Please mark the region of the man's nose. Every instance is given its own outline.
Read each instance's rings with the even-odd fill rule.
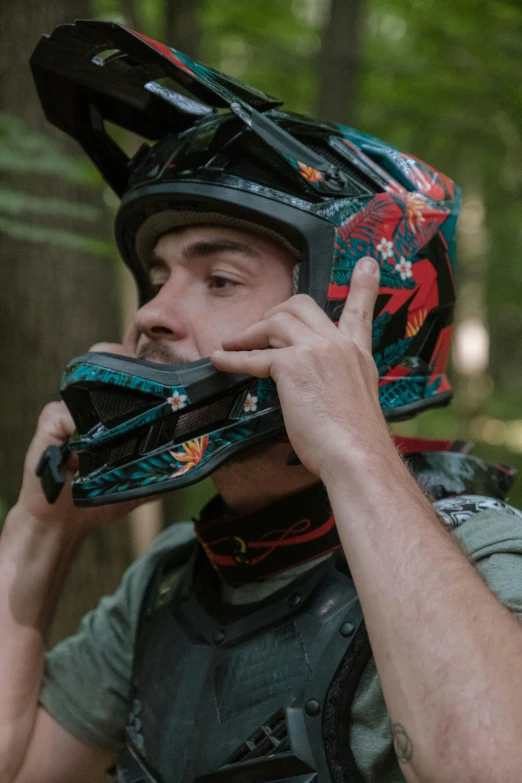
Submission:
[[[185,307],[183,303],[185,299],[179,287],[175,285],[173,280],[169,279],[162,287],[155,297],[140,308],[135,317],[135,324],[138,331],[144,334],[151,340],[167,339],[174,340],[180,340],[187,336],[188,332],[187,320],[184,314]]]

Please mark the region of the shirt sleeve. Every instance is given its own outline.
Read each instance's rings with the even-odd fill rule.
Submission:
[[[193,526],[189,523],[181,523],[170,527],[160,535],[149,552],[132,564],[126,572],[118,589],[112,596],[102,598],[97,607],[84,616],[78,633],[60,643],[46,655],[44,676],[40,696],[40,703],[63,728],[82,742],[117,751],[121,750],[129,706],[134,641],[142,598],[155,567],[164,555],[193,538]],[[182,570],[181,566],[178,570],[178,579]]]
[[[505,510],[494,510],[481,512],[469,518],[452,532],[469,558],[474,564],[491,591],[495,594],[499,601],[522,621],[522,513],[514,509],[509,511]]]

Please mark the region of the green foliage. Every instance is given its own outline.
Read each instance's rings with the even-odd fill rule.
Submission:
[[[0,111],[0,172],[13,183],[24,182],[26,187],[6,186],[0,188],[0,232],[13,238],[38,243],[48,243],[101,256],[111,257],[113,253],[112,243],[75,230],[68,230],[61,225],[62,220],[67,219],[94,224],[101,222],[103,215],[101,209],[85,203],[40,195],[30,192],[27,182],[35,177],[57,179],[75,186],[100,188],[101,181],[93,166],[83,158],[71,155],[44,133],[36,131],[19,118]],[[43,218],[57,218],[56,225],[40,224]]]
[[[513,337],[522,333],[522,278],[519,259],[522,252],[522,222],[519,215],[522,190],[522,6],[515,2],[447,0],[367,0],[367,32],[363,52],[361,98],[358,109],[358,124],[365,130],[410,151],[444,171],[463,186],[464,198],[476,193],[483,199],[485,210],[484,230],[486,242],[483,277],[491,338],[491,370],[494,381],[504,388],[522,386],[522,365],[519,352],[513,351]],[[470,261],[461,264],[461,279],[463,283],[479,274]],[[461,245],[461,258],[465,261],[467,248]]]
[[[490,387],[476,398],[471,395],[473,385],[453,371],[452,382],[457,395],[451,407],[426,413],[398,428],[406,434],[429,437],[470,438],[478,443],[474,453],[491,460],[522,468],[522,455],[516,448],[486,443],[476,422],[486,415],[504,423],[509,435],[512,421],[522,419],[521,393],[522,379],[522,277],[519,260],[522,254],[522,222],[519,215],[522,184],[522,6],[518,3],[477,0],[473,3],[457,0],[368,0],[361,89],[357,123],[362,129],[409,151],[433,164],[461,184],[465,198],[477,194],[484,202],[484,223],[475,230],[484,232],[485,249],[471,252],[475,237],[472,231],[461,236],[460,280],[463,292],[484,288],[485,313],[490,331]],[[522,506],[522,488],[515,486],[511,501]],[[459,306],[470,309],[464,299]]]
[[[92,183],[91,165],[85,162],[84,158],[74,157],[65,152],[62,147],[45,134],[34,130],[22,120],[4,112],[0,112],[0,171],[9,174],[20,174],[41,175],[59,178],[75,184],[87,185]]]
[[[56,228],[32,225],[26,222],[12,220],[0,216],[0,232],[16,239],[38,243],[46,243],[103,256],[112,257],[114,253],[112,243],[87,236],[79,233]]]
[[[301,0],[290,2],[286,0],[266,0],[262,3],[247,3],[236,0],[206,0],[202,5],[201,19],[204,31],[201,58],[208,63],[285,100],[293,111],[305,112],[310,110],[316,87],[315,61],[321,45],[320,31],[312,18],[304,13],[305,7],[312,5]]]
[[[27,212],[42,215],[52,215],[80,219],[90,222],[95,222],[101,218],[101,210],[90,205],[71,202],[62,199],[33,196],[25,192],[7,188],[0,188],[0,213],[12,215],[17,215]]]

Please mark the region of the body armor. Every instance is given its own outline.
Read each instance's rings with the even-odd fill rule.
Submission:
[[[247,606],[231,606],[220,602],[220,582],[200,545],[192,542],[171,552],[157,569],[144,599],[137,636],[134,668],[131,710],[126,733],[126,748],[118,762],[116,783],[363,783],[350,746],[350,707],[371,651],[357,593],[342,551],[332,554],[283,589],[263,601]],[[503,501],[516,476],[513,471],[461,453],[438,453],[412,455],[410,465],[421,485],[432,494],[441,522],[452,528],[487,508],[522,515]],[[180,583],[179,568],[184,563]]]
[[[119,762],[117,783],[295,783],[361,781],[349,746],[349,708],[361,675],[371,654],[359,601],[343,555],[337,553],[275,595],[250,607],[228,607],[217,600],[216,586],[202,550],[194,547],[181,584],[168,601],[161,597],[168,592],[168,572],[173,566],[172,559],[163,564],[147,599],[138,639],[132,709],[127,731],[127,747]],[[179,562],[180,552],[175,553],[175,564]]]

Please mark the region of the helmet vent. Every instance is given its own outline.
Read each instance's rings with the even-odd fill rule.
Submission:
[[[213,402],[206,406],[188,412],[175,417],[171,416],[167,419],[153,425],[147,434],[140,447],[140,453],[145,454],[166,446],[181,442],[183,438],[189,434],[196,436],[216,427],[219,422],[227,420],[236,397],[232,395]]]
[[[207,406],[182,414],[179,418],[176,425],[174,434],[177,441],[187,433],[205,428],[209,425],[227,418],[235,400],[235,395],[218,400],[212,403]]]
[[[305,141],[309,148],[320,155],[346,174],[353,188],[353,195],[367,195],[375,193],[375,185],[372,183],[350,165],[348,161],[344,159],[327,145],[323,145],[312,143]],[[349,195],[344,190],[342,196]]]
[[[133,438],[110,450],[109,457],[111,465],[112,464],[117,462],[128,457],[134,453],[136,446],[137,438]]]
[[[303,198],[303,189],[300,188],[288,178],[284,177],[269,166],[261,166],[255,157],[244,154],[225,168],[227,173],[272,189],[280,191],[299,198]],[[322,200],[311,193],[306,193],[306,199],[312,201],[319,201]]]
[[[90,395],[91,401],[102,423],[106,424],[117,419],[147,408],[153,400],[148,401],[140,397],[133,397],[128,391],[104,390],[91,390]]]
[[[115,463],[119,461],[127,458],[133,454],[136,448],[137,438],[133,438],[122,443],[114,448],[109,447],[86,452],[80,454],[81,471],[92,472],[109,465],[111,466]]]

